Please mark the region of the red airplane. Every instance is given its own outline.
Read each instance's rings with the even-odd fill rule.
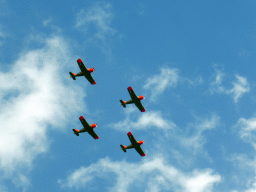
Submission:
[[[85,76],[90,83],[94,85],[95,83],[96,85],[96,83],[92,76],[91,75],[92,72],[96,70],[93,68],[91,68],[87,69],[81,59],[78,59],[77,62],[80,68],[81,72],[77,74],[70,72],[69,73],[71,78],[72,76],[73,80],[76,80],[76,77],[81,76]]]
[[[145,98],[144,96],[140,96],[138,97],[133,90],[131,86],[130,86],[127,88],[130,95],[132,99],[126,102],[127,101],[120,100],[121,104],[125,109],[127,103],[128,104],[134,103],[138,108],[141,112],[145,112],[146,111],[141,103],[140,99],[141,100]]]
[[[127,146],[120,145],[121,147],[121,151],[122,149],[125,153],[126,151],[126,149],[135,148],[135,149],[141,156],[145,156],[145,154],[142,149],[140,145],[141,145],[145,142],[143,141],[142,140],[137,142],[135,138],[134,137],[131,132],[128,132],[127,134],[131,142],[131,145]]]
[[[80,116],[79,118],[81,122],[84,127],[84,128],[80,130],[76,129],[72,129],[77,136],[79,136],[79,133],[86,132],[87,132],[95,139],[99,139],[99,136],[95,133],[93,129],[98,125],[96,124],[91,124],[90,126],[83,116]]]

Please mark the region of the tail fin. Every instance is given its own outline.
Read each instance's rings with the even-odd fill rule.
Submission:
[[[125,153],[126,151],[125,147],[126,149],[126,147],[122,145],[120,145],[121,147],[121,151],[122,149]]]
[[[121,100],[120,99],[121,104],[125,109],[126,107],[125,101]]]
[[[69,72],[71,78],[72,76],[73,80],[77,80],[76,79],[75,75],[71,72]]]
[[[76,134],[78,137],[79,135],[79,133],[74,129],[72,129],[75,135]]]

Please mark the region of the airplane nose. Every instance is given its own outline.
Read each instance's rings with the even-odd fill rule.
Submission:
[[[80,116],[79,119],[82,120],[85,118],[82,116]]]

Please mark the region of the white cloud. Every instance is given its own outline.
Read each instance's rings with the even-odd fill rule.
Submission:
[[[251,188],[246,190],[245,192],[256,192],[256,182],[254,183],[253,183]]]
[[[222,82],[225,75],[224,73],[218,70],[216,70],[216,74],[215,81],[210,84],[210,91],[213,95],[214,92],[227,94],[228,96],[229,94],[233,95],[234,102],[237,103],[239,98],[245,93],[250,91],[250,88],[249,83],[248,83],[246,78],[239,75],[235,75],[237,81],[233,82],[232,81],[233,87],[234,88],[228,89],[223,86],[222,87]]]
[[[140,163],[129,163],[125,161],[112,161],[108,158],[106,158],[98,161],[98,162],[87,167],[82,167],[76,170],[72,173],[64,180],[58,180],[58,183],[64,188],[74,188],[78,189],[93,186],[97,177],[105,179],[109,183],[114,186],[108,191],[122,192],[134,190],[141,191],[146,188],[146,191],[160,191],[167,190],[190,192],[207,192],[213,191],[213,185],[221,181],[221,178],[219,174],[214,174],[212,169],[198,170],[194,170],[188,173],[179,170],[173,166],[168,164],[161,158],[147,159]],[[110,178],[107,176],[110,174],[114,174],[117,179]]]
[[[182,80],[184,80],[188,82],[190,84],[188,85],[196,86],[201,85],[203,82],[203,78],[199,76],[199,78],[198,76],[195,80],[191,80],[187,78],[182,78]]]
[[[155,145],[159,143],[162,145],[159,147],[158,151],[168,154],[170,158],[175,159],[178,164],[183,167],[188,167],[192,165],[197,162],[198,158],[205,158],[207,161],[212,162],[212,158],[208,153],[207,147],[206,149],[205,146],[208,141],[207,136],[208,136],[208,132],[214,130],[219,125],[220,121],[220,117],[213,113],[210,117],[204,118],[199,118],[197,117],[193,123],[189,123],[186,127],[176,127],[174,131],[165,134],[168,139],[167,140],[162,138],[158,138]],[[162,147],[167,146],[169,147]]]
[[[138,117],[137,112],[138,108],[130,106],[126,110],[126,118],[123,120],[116,123],[109,124],[108,126],[119,131],[123,131],[126,132],[136,130],[150,130],[151,135],[154,135],[154,141],[151,141],[152,147],[156,150],[163,153],[167,152],[177,159],[181,165],[187,165],[191,164],[197,155],[202,155],[209,160],[211,160],[208,154],[205,150],[204,146],[207,142],[206,134],[207,130],[213,130],[219,125],[220,121],[220,117],[214,113],[210,117],[202,118],[196,117],[195,122],[189,124],[185,127],[178,127],[175,123],[168,119],[162,117],[161,111],[147,111]],[[168,147],[162,147],[167,145],[171,145]],[[177,150],[177,145],[181,150]],[[163,135],[167,139],[163,139]]]
[[[115,29],[111,27],[111,23],[114,17],[114,16],[111,11],[112,6],[108,3],[95,3],[94,6],[93,6],[86,10],[82,9],[77,15],[76,24],[76,28],[80,29],[87,34],[91,33],[94,35],[89,36],[87,39],[87,44],[93,43],[92,45],[100,47],[103,53],[107,55],[110,60],[111,54],[111,38],[109,37],[113,37],[116,33]]]
[[[175,69],[171,69],[168,67],[163,67],[159,70],[161,70],[161,74],[157,75],[152,76],[154,77],[149,77],[146,82],[146,85],[142,88],[151,90],[151,100],[155,100],[158,95],[163,93],[164,90],[168,87],[176,87],[177,84],[180,77],[179,78],[178,71],[179,73],[178,69],[174,68]]]
[[[216,70],[216,74],[215,81],[211,83],[212,88],[211,91],[214,92],[220,92],[224,91],[224,88],[221,86],[223,78],[225,75],[223,72]]]
[[[50,144],[46,134],[50,129],[50,127],[58,130],[62,130],[69,116],[74,112],[80,111],[84,107],[83,100],[84,94],[82,89],[74,84],[69,78],[68,73],[63,75],[63,68],[69,65],[69,55],[68,46],[62,38],[56,37],[45,39],[45,45],[43,48],[31,51],[20,57],[14,64],[11,70],[7,73],[0,73],[0,102],[1,106],[0,111],[1,132],[0,137],[0,166],[2,177],[11,178],[15,184],[25,187],[29,184],[29,178],[26,177],[27,172],[32,169],[34,160],[38,155],[46,152]]]
[[[197,120],[197,122],[189,126],[186,131],[186,134],[182,134],[179,139],[180,140],[182,145],[186,146],[186,148],[188,148],[195,154],[199,152],[203,152],[203,147],[206,142],[206,138],[203,135],[203,134],[206,130],[210,130],[215,128],[219,125],[220,121],[220,117],[215,114],[213,114],[210,118],[202,119]]]
[[[77,15],[77,20],[76,27],[84,27],[87,29],[89,24],[92,23],[96,26],[98,32],[97,36],[101,38],[103,34],[112,34],[112,36],[115,32],[115,30],[111,27],[110,26],[111,23],[113,18],[113,14],[111,12],[111,5],[109,4],[98,3],[96,4],[86,11],[85,10],[81,10]]]
[[[246,184],[246,190],[242,190],[240,191],[247,192],[256,192],[256,182],[255,178],[256,168],[256,157],[254,153],[255,152],[249,153],[245,153],[249,150],[248,149],[244,149],[244,154],[233,154],[229,160],[233,162],[234,168],[240,170],[235,172],[236,173],[236,177],[239,178],[239,183]],[[256,117],[254,116],[252,117],[247,119],[243,118],[240,118],[237,122],[237,123],[234,127],[235,130],[238,130],[239,135],[242,140],[251,144],[254,149],[256,149]]]
[[[46,26],[52,21],[52,20],[51,16],[50,18],[43,20],[43,25]]]
[[[235,190],[231,192],[256,192],[256,179],[255,175],[256,171],[256,157],[253,152],[252,154],[233,154],[231,158],[229,160],[234,163],[233,164],[234,168],[232,176],[234,180],[234,183],[239,184],[245,188],[247,189],[239,190]],[[253,156],[253,157],[250,156],[254,155]]]
[[[245,141],[247,141],[251,143],[255,148],[256,150],[256,133],[255,135],[256,127],[256,117],[253,117],[249,119],[241,118],[239,119],[235,127],[239,128],[240,129],[239,132],[241,138]]]
[[[228,94],[233,94],[234,101],[237,102],[240,97],[245,93],[250,91],[250,88],[246,78],[238,75],[236,75],[237,80],[236,82],[232,82],[233,86],[233,88],[229,90],[228,89]]]
[[[130,107],[126,109],[126,119],[117,123],[113,124],[109,124],[108,126],[118,130],[126,131],[138,129],[146,129],[156,127],[163,130],[173,129],[173,128],[177,126],[171,121],[167,120],[163,118],[160,111],[148,111],[144,113],[141,113],[140,117],[138,118],[136,122],[134,122],[130,119],[138,116],[133,114],[133,112],[137,112],[138,109],[137,108],[133,106],[128,106]]]

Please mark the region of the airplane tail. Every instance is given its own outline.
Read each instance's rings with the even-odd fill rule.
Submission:
[[[119,145],[121,146],[121,151],[122,149],[125,153],[126,151],[126,150],[124,146],[123,145]]]
[[[74,129],[72,129],[75,135],[76,134],[78,137],[79,135],[79,133]]]
[[[69,72],[70,76],[70,78],[71,76],[73,80],[77,80],[76,79],[75,75],[71,72]]]
[[[120,100],[121,104],[125,109],[126,107],[126,105],[124,101],[122,100]]]

